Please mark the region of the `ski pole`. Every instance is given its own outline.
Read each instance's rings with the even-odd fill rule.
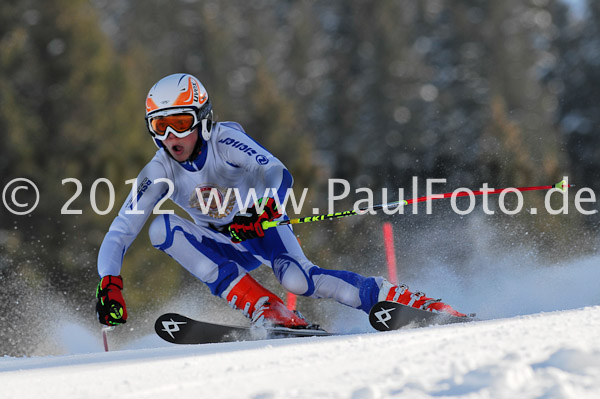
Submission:
[[[115,326],[103,326],[102,329],[102,335],[105,353],[109,351],[108,342],[108,332],[114,330]]]
[[[504,188],[482,191],[476,191],[468,192],[462,191],[455,194],[452,192],[430,196],[426,196],[376,205],[371,207],[363,208],[356,210],[350,210],[334,213],[317,215],[278,221],[265,221],[261,223],[263,230],[270,228],[284,225],[308,223],[332,219],[337,219],[349,216],[358,215],[362,215],[369,211],[377,211],[386,208],[390,208],[396,206],[405,206],[410,204],[423,202],[436,199],[449,198],[453,196],[458,197],[470,196],[471,195],[477,196],[487,194],[497,194],[501,193],[505,190],[518,191],[524,192],[525,191],[548,190],[555,188],[565,191],[570,187],[575,185],[568,184],[565,179],[553,185],[526,187],[508,188]]]

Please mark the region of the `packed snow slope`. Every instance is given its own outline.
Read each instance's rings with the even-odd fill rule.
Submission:
[[[0,389],[2,398],[178,398],[430,398],[456,397],[467,398],[600,398],[600,305],[578,309],[544,313],[456,325],[439,326],[382,333],[366,333],[350,335],[187,346],[174,346],[50,357],[26,358],[5,358],[0,361]]]

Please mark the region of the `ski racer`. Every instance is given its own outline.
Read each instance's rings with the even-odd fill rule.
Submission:
[[[124,255],[160,201],[169,198],[189,214],[190,220],[171,214],[160,214],[150,223],[149,234],[152,245],[170,256],[196,277],[207,285],[211,293],[224,299],[234,308],[239,309],[254,322],[294,328],[306,328],[311,326],[299,313],[288,310],[280,298],[265,288],[248,273],[262,264],[270,266],[278,280],[286,290],[295,294],[316,298],[332,298],[343,304],[368,312],[377,301],[388,300],[434,312],[443,312],[456,316],[465,316],[448,305],[419,292],[410,292],[406,285],[395,285],[381,277],[366,277],[350,271],[330,270],[316,266],[306,258],[290,226],[280,226],[263,230],[261,222],[286,218],[285,209],[279,209],[275,196],[282,202],[286,192],[292,185],[292,176],[283,163],[245,133],[237,122],[215,122],[208,93],[197,78],[188,74],[173,74],[158,81],[150,90],[146,99],[146,122],[151,137],[158,148],[154,157],[141,171],[137,178],[137,191],[129,195],[103,240],[98,257],[98,271],[101,279],[97,287],[97,314],[101,324],[118,325],[126,322],[128,316],[123,294],[124,282],[120,275]],[[258,196],[270,187],[272,195],[260,199],[245,209],[233,195],[227,196],[227,189],[238,189],[242,199],[246,199],[253,188]]]

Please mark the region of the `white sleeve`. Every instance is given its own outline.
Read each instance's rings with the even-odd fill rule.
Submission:
[[[169,186],[166,182],[156,182],[156,179],[167,177],[164,166],[154,159],[144,167],[137,178],[137,188],[134,193],[130,193],[110,227],[100,247],[98,258],[98,272],[101,277],[108,275],[119,275],[121,270],[124,256],[127,250],[137,236],[151,214],[156,203],[167,194]]]

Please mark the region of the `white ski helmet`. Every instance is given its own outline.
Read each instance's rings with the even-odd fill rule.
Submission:
[[[171,133],[178,137],[184,137],[191,133],[198,125],[202,125],[201,132],[202,138],[206,141],[210,140],[212,124],[212,108],[207,91],[198,79],[190,74],[180,73],[167,76],[158,81],[150,90],[146,99],[146,119],[148,130],[158,147],[162,147],[162,141]],[[166,117],[172,115],[180,115],[184,117],[174,123]]]

